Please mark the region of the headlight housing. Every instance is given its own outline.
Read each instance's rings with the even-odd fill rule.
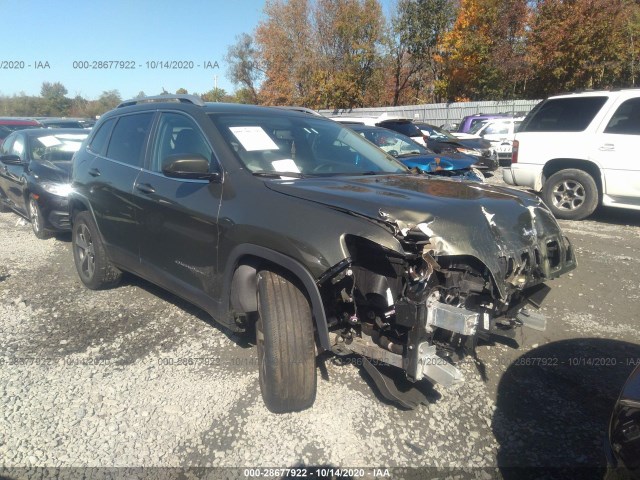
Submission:
[[[45,191],[54,195],[62,197],[67,197],[72,190],[72,185],[69,183],[64,184],[54,183],[42,183],[41,186]]]

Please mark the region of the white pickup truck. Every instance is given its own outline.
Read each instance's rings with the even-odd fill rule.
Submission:
[[[599,205],[640,210],[640,88],[612,91],[595,91],[562,95],[551,97],[542,102],[531,111],[524,121],[515,137],[511,167],[502,169],[505,183],[529,187],[542,193],[543,200],[558,218],[579,220],[589,216]]]

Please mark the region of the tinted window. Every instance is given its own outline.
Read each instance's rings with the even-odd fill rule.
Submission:
[[[151,170],[161,172],[164,161],[171,155],[200,155],[211,162],[213,152],[205,137],[193,120],[183,115],[175,113],[163,113],[161,117],[151,163]]]
[[[635,98],[623,102],[617,110],[609,122],[604,132],[606,133],[633,135],[640,135],[640,98]]]
[[[414,123],[388,122],[379,123],[378,126],[390,129],[411,137],[415,137],[417,136],[422,137],[422,133],[418,127]]]
[[[136,114],[120,117],[115,126],[112,133],[107,152],[107,157],[133,166],[141,166],[143,158],[144,146],[146,142],[154,113],[148,112],[146,113]]]
[[[99,128],[93,137],[89,146],[89,149],[93,152],[99,155],[104,156],[106,152],[106,148],[110,133],[113,126],[115,122],[114,119],[109,119],[104,122]]]
[[[592,97],[583,97],[563,98],[547,100],[540,105],[540,108],[534,109],[525,120],[520,130],[522,132],[575,132],[585,130],[609,97],[594,96]]]

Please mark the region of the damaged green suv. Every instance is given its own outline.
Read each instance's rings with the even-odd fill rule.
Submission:
[[[523,308],[530,303],[538,305],[549,289],[543,283],[576,267],[573,249],[548,209],[533,195],[504,188],[416,174],[353,131],[331,120],[283,109],[242,105],[210,104],[190,96],[165,96],[132,100],[103,115],[73,160],[73,191],[70,197],[73,254],[78,273],[84,285],[94,290],[116,285],[123,271],[130,271],[202,307],[224,326],[238,332],[255,325],[260,387],[266,406],[276,413],[310,408],[316,395],[316,355],[323,351],[362,355],[367,370],[388,398],[404,401],[384,380],[374,362],[399,367],[411,382],[427,381],[451,385],[463,380],[456,363],[473,352],[478,339],[507,335],[522,324],[544,329],[544,317]]]

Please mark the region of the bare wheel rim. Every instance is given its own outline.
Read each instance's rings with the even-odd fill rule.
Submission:
[[[95,251],[90,231],[86,225],[83,224],[79,226],[76,238],[76,250],[78,257],[81,271],[84,277],[89,279],[93,278],[95,267]]]
[[[40,232],[41,228],[40,222],[40,218],[38,212],[38,208],[36,200],[34,198],[30,198],[29,203],[29,214],[33,229],[37,232]]]
[[[564,211],[574,211],[583,206],[586,199],[585,187],[579,182],[575,180],[565,180],[556,184],[551,191],[553,205],[558,209]]]

